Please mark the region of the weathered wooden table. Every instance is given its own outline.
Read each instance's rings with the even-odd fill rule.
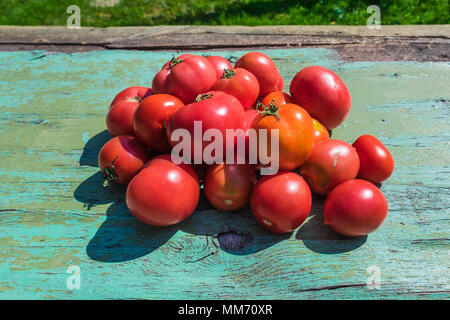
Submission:
[[[323,198],[316,198],[308,222],[294,233],[287,235],[271,235],[256,223],[247,209],[237,213],[226,213],[213,210],[203,199],[195,213],[181,224],[166,228],[149,227],[137,221],[127,212],[123,188],[104,188],[97,166],[97,152],[110,137],[105,130],[105,117],[110,101],[119,90],[132,85],[150,85],[153,76],[164,61],[176,53],[167,51],[96,50],[76,40],[63,44],[72,33],[59,30],[58,42],[51,31],[39,31],[32,42],[24,29],[1,27],[0,32],[0,129],[0,299],[7,299],[112,299],[266,299],[446,299],[450,297],[449,271],[450,227],[450,100],[449,26],[443,26],[437,40],[428,35],[423,36],[430,58],[414,47],[419,38],[402,34],[391,37],[392,44],[404,48],[394,52],[387,60],[442,61],[438,62],[387,62],[376,48],[385,46],[382,38],[355,46],[353,59],[349,48],[339,47],[339,41],[348,41],[336,34],[327,34],[336,46],[319,44],[303,49],[263,49],[275,61],[286,81],[286,90],[293,75],[303,67],[317,63],[335,71],[346,81],[352,96],[352,110],[345,124],[333,131],[333,137],[352,142],[363,133],[375,134],[388,146],[397,161],[394,175],[381,188],[389,201],[390,211],[382,227],[367,237],[349,238],[338,235],[322,224]],[[220,51],[201,52],[239,58],[245,51],[232,51],[226,46]],[[73,270],[80,270],[80,289],[71,287],[74,277]],[[83,36],[111,32],[88,29]],[[381,61],[365,62],[364,50],[373,52],[367,59]],[[321,39],[300,34],[297,39]],[[87,51],[79,53],[59,53],[55,51]],[[409,43],[412,53],[403,55]],[[265,39],[274,38],[269,31]]]

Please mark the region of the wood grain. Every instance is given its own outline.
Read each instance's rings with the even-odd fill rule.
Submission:
[[[322,47],[335,49],[345,61],[448,61],[450,48],[450,25],[408,25],[404,26],[384,26],[379,30],[369,29],[365,26],[260,26],[256,27],[234,26],[175,26],[90,28],[70,29],[63,27],[30,27],[0,26],[0,49],[4,51],[40,49],[57,52],[76,52],[97,49],[170,50],[193,50],[251,48],[257,49],[270,48]]]
[[[450,106],[450,63],[376,62],[344,62],[334,50],[323,49],[264,50],[275,62],[286,81],[286,90],[291,77],[304,66],[319,64],[332,69],[347,83],[352,96],[352,110],[345,124],[333,131],[333,137],[351,142],[364,132],[378,136],[392,152],[396,161],[395,173],[381,188],[389,201],[390,211],[382,227],[367,237],[351,238],[339,236],[322,224],[323,198],[315,197],[309,222],[288,236],[269,234],[255,222],[248,209],[235,213],[218,212],[202,201],[195,213],[187,220],[176,226],[161,228],[145,226],[130,215],[125,205],[123,187],[103,188],[96,161],[99,149],[110,138],[105,129],[105,117],[110,101],[119,90],[132,85],[149,85],[154,74],[173,53],[117,50],[66,54],[40,51],[24,52],[0,52],[0,131],[2,135],[0,142],[0,249],[0,299],[70,298],[89,299],[268,299],[448,299],[450,295],[449,275],[450,221]],[[81,289],[70,290],[66,288],[67,269],[71,264],[81,267]],[[380,268],[380,288],[371,290],[367,286],[369,265]],[[243,51],[201,52],[239,58]]]

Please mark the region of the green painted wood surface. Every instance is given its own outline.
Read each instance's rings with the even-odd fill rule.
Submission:
[[[238,213],[224,213],[202,206],[187,220],[177,226],[162,228],[147,227],[131,217],[125,206],[123,188],[103,189],[96,163],[98,150],[108,138],[104,120],[109,104],[115,93],[129,85],[150,85],[153,75],[173,53],[167,52],[101,51],[73,54],[47,54],[43,52],[6,52],[0,53],[0,236],[0,299],[72,298],[91,299],[129,298],[146,299],[259,299],[382,299],[449,298],[450,154],[450,63],[343,63],[334,51],[322,49],[266,50],[288,80],[300,69],[311,64],[320,64],[335,70],[349,86],[353,102],[351,112],[345,124],[333,132],[333,137],[351,142],[363,133],[375,134],[391,149],[396,161],[396,171],[382,187],[391,208],[382,228],[366,237],[348,238],[337,235],[322,224],[323,199],[316,199],[308,222],[298,231],[286,236],[270,234],[257,225],[248,209]],[[81,270],[81,289],[69,290],[66,285],[69,265],[78,265]],[[371,289],[367,286],[369,265],[380,268],[380,289]],[[222,52],[214,54],[239,57],[243,52]],[[228,244],[237,239],[243,248],[234,250]]]

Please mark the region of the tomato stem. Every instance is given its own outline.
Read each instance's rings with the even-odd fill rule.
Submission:
[[[115,159],[111,162],[111,167],[105,167],[104,170],[103,176],[105,179],[104,187],[105,186],[107,186],[109,181],[110,183],[116,179],[117,179],[117,174],[115,170],[114,163],[117,159],[118,158],[118,154],[117,154]]]
[[[206,94],[201,94],[196,97],[195,102],[199,102],[203,100],[209,99],[209,98],[213,97],[213,95],[209,93],[204,93]]]
[[[232,78],[235,74],[236,74],[234,70],[228,69],[224,69],[223,72],[222,77],[226,79]]]
[[[182,60],[174,57],[170,60],[169,65],[170,69],[173,69],[174,66],[182,62]]]
[[[275,116],[278,120],[282,120],[281,119],[278,113],[279,107],[275,100],[272,100],[266,107],[263,103],[258,103],[256,109],[260,115],[267,116],[271,115]],[[262,107],[262,111],[261,109]]]

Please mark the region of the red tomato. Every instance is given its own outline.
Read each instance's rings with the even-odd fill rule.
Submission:
[[[382,192],[374,185],[364,180],[354,179],[345,182],[336,187],[327,197],[324,207],[325,224],[329,226],[338,233],[349,236],[358,236],[365,235],[373,231],[379,227],[387,216],[388,210],[388,203]]]
[[[191,57],[196,56],[192,54],[182,54],[175,59],[175,58],[173,58],[165,63],[162,67],[161,70],[165,69],[166,68],[171,66],[169,65],[175,63],[172,61],[177,60],[183,60],[188,58]]]
[[[170,146],[166,137],[165,124],[170,117],[175,111],[184,106],[181,100],[173,96],[165,94],[155,94],[144,99],[139,105],[134,116],[134,131],[137,138],[143,143],[149,146],[151,149],[161,153],[170,151]]]
[[[133,136],[126,135],[112,138],[101,149],[98,156],[98,162],[100,170],[107,181],[114,182],[123,185],[127,185],[130,180],[140,171],[149,157],[147,148]]]
[[[152,89],[147,87],[137,86],[133,86],[123,90],[117,94],[111,103],[110,108],[117,102],[122,101],[135,102],[139,102],[144,98],[152,94]]]
[[[271,129],[279,129],[279,169],[290,171],[300,166],[309,156],[313,147],[314,137],[314,128],[312,120],[308,113],[304,109],[297,105],[293,104],[284,104],[278,107],[275,104],[271,103],[269,108],[256,118],[252,126],[258,134],[260,129],[267,129],[267,152],[269,156],[273,156],[270,154],[271,146]],[[258,136],[258,149],[259,147],[259,133]]]
[[[301,174],[307,182],[313,192],[323,195],[327,194],[338,185],[348,180],[354,179],[358,172],[360,163],[358,155],[353,147],[345,141],[331,139],[315,143],[311,154],[307,160],[300,169]]]
[[[185,55],[177,58],[173,58],[170,62],[165,65],[162,70],[157,73],[153,80],[152,88],[154,93],[165,93],[173,95],[182,100],[184,104],[192,103],[199,94],[209,91],[217,79],[214,67],[207,59],[201,56],[191,55]]]
[[[107,115],[106,120],[107,129],[112,136],[127,135],[134,135],[133,124],[133,115],[140,102],[143,98],[152,94],[151,88],[135,86],[126,89],[117,94],[110,106],[110,109]]]
[[[209,129],[218,129],[221,133],[223,138],[224,158],[227,152],[232,150],[226,149],[226,129],[243,129],[244,109],[238,99],[221,91],[211,91],[205,94],[200,95],[195,103],[189,104],[177,110],[169,119],[167,123],[166,131],[169,143],[174,146],[182,141],[171,141],[172,134],[176,129],[181,128],[188,130],[191,136],[191,157],[194,158],[194,121],[201,121],[202,128],[200,140],[202,138],[205,131]],[[202,146],[202,156],[204,150],[211,142],[202,140],[197,142]],[[235,144],[231,145],[234,149]]]
[[[194,211],[199,201],[200,189],[199,183],[194,170],[191,165],[185,164],[176,165],[172,162],[170,155],[160,155],[150,160],[145,166],[140,173],[135,176],[129,184],[126,193],[126,203],[131,213],[139,220],[147,224],[155,226],[166,226],[178,223],[189,217]]]
[[[136,110],[140,102],[118,101],[110,108],[106,117],[106,125],[109,132],[112,136],[129,135],[134,135],[133,122],[133,117]]]
[[[241,68],[237,68],[233,70],[231,69],[225,69],[222,77],[218,79],[212,88],[212,90],[217,91],[222,91],[235,97],[240,101],[245,110],[246,110],[254,105],[258,97],[259,93],[259,86],[258,81],[254,75],[250,72],[245,69]]]
[[[360,159],[360,166],[358,174],[358,177],[369,181],[375,184],[380,183],[388,179],[394,171],[394,159],[389,151],[379,139],[371,135],[362,135],[352,144],[358,154]]]
[[[253,186],[256,181],[256,176],[253,167],[247,164],[217,164],[208,167],[204,183],[204,191],[207,199],[216,209],[226,211],[231,211],[240,209],[249,202],[250,193]]]
[[[313,121],[315,132],[315,136],[314,143],[316,143],[320,141],[328,140],[330,137],[327,129],[319,122],[315,119],[312,119]]]
[[[250,52],[241,57],[235,64],[235,68],[243,68],[251,72],[258,80],[260,88],[260,96],[264,96],[273,91],[278,90],[277,86],[279,82],[279,74],[276,66],[270,58],[264,54],[259,52]]]
[[[292,172],[285,172],[281,171],[274,175],[265,176],[259,180],[252,190],[250,203],[253,215],[258,222],[264,227],[269,230],[276,233],[287,233],[293,231],[303,223],[310,212],[312,199],[310,189],[302,177]]]
[[[245,131],[251,128],[255,119],[260,113],[255,109],[249,109],[245,111],[244,116],[243,128],[244,130]]]
[[[339,126],[344,120],[350,111],[351,103],[351,99],[350,94],[344,82],[332,71],[320,66],[310,66],[299,71],[292,80],[290,86],[290,92],[296,102],[308,111],[312,117],[316,119],[328,129],[333,129]]]
[[[220,56],[207,56],[206,59],[208,59],[211,63],[215,69],[216,73],[217,79],[221,78],[225,69],[233,69],[233,67],[231,63],[225,58]]]
[[[278,80],[276,88],[280,91],[283,91],[284,87],[284,80],[281,75],[282,74],[278,73]]]
[[[290,103],[294,103],[294,102],[291,96],[287,94],[282,91],[273,91],[264,97],[261,101],[261,103],[267,107],[269,107],[269,103],[273,101],[276,105],[280,106],[283,104]]]

